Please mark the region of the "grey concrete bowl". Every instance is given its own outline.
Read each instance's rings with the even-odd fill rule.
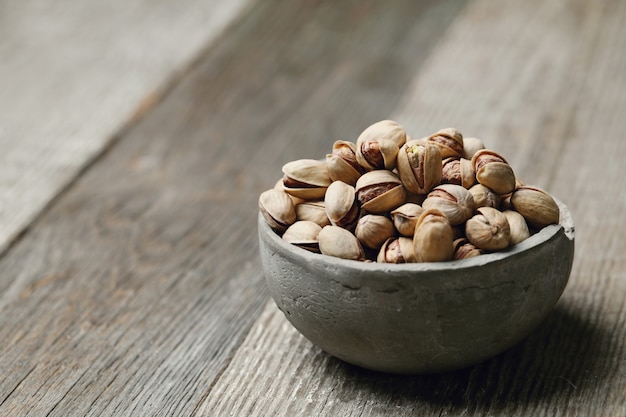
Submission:
[[[333,356],[358,366],[384,372],[404,374],[434,373],[458,369],[481,362],[507,349],[528,335],[551,311],[565,289],[572,266],[574,253],[574,224],[567,207],[558,201],[561,212],[561,224],[546,227],[523,242],[502,252],[451,262],[413,264],[378,264],[344,260],[313,253],[286,243],[259,216],[258,225],[261,258],[267,283],[276,304],[295,328],[310,341]]]

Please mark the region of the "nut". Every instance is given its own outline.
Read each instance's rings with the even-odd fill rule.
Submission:
[[[357,198],[361,206],[361,208],[370,213],[383,213],[388,212],[393,209],[404,203],[406,196],[406,192],[399,178],[389,170],[376,170],[368,172],[359,178],[356,185]]]
[[[325,255],[337,257],[344,259],[359,260],[363,260],[365,256],[362,246],[354,235],[349,231],[338,226],[331,225],[323,227],[318,236],[320,252]]]
[[[441,154],[442,158],[452,157],[459,158],[464,155],[463,140],[462,134],[454,128],[445,128],[431,135],[427,139],[427,141],[438,146]]]
[[[285,164],[282,169],[283,173],[283,186],[285,191],[293,196],[308,200],[314,200],[323,198],[327,188],[331,182],[325,162],[311,159],[301,159]]]
[[[326,163],[329,176],[332,181],[342,181],[351,185],[355,185],[357,180],[365,171],[358,163],[356,157],[356,146],[354,143],[346,141],[335,141],[332,149],[332,153],[326,155]]]
[[[307,221],[312,221],[323,227],[330,224],[330,221],[326,213],[324,201],[303,201],[295,206],[296,215],[296,219],[300,221],[306,220]]]
[[[502,156],[491,150],[484,149],[476,152],[471,161],[476,173],[476,178],[478,182],[486,186],[498,194],[503,195],[510,193],[515,189],[516,183],[515,175],[508,163]]]
[[[259,208],[264,218],[271,228],[280,233],[284,232],[288,227],[296,221],[296,214],[293,202],[288,194],[281,190],[275,189],[271,189],[263,192],[260,196],[258,202]]]
[[[424,210],[420,205],[413,203],[406,203],[391,212],[393,223],[397,231],[402,235],[408,237],[413,237],[416,224],[419,217],[423,212]]]
[[[469,160],[471,160],[474,154],[478,151],[485,148],[484,143],[480,139],[473,137],[468,138],[463,138],[463,157]]]
[[[469,258],[481,255],[485,252],[474,245],[465,238],[459,238],[453,241],[454,253],[453,257],[457,260]]]
[[[486,186],[480,184],[476,184],[469,189],[469,190],[473,197],[476,208],[482,207],[486,207],[499,208],[501,201],[501,197]]]
[[[510,202],[515,211],[519,212],[526,220],[528,224],[536,228],[540,228],[552,224],[558,224],[560,219],[559,207],[551,196],[544,191],[536,187],[526,186],[519,187],[512,195]]]
[[[389,263],[393,263],[397,264],[402,263],[411,263],[418,262],[417,258],[415,254],[412,239],[405,237],[399,237],[397,238],[388,238],[383,244],[378,254],[377,262]]]
[[[515,211],[511,210],[506,210],[502,212],[506,217],[510,227],[511,243],[513,245],[521,242],[529,237],[530,235],[529,229],[525,219],[521,214]]]
[[[418,220],[415,230],[413,241],[414,251],[418,260],[422,262],[434,262],[451,260],[453,256],[453,232],[452,227],[444,214],[440,211],[436,209],[430,209],[424,211]]]
[[[446,183],[460,185],[467,189],[474,185],[476,181],[474,170],[470,160],[463,158],[458,159],[450,157],[442,161],[442,183]]]
[[[297,221],[288,228],[283,235],[283,239],[288,242],[311,252],[320,253],[318,236],[322,229],[318,224],[311,221]]]
[[[438,147],[434,144],[419,142],[419,140],[414,140],[405,144],[399,151],[397,159],[397,165],[398,173],[403,184],[409,192],[417,194],[426,194],[434,187],[440,183],[442,178],[442,165],[441,154]]]
[[[359,142],[356,152],[356,159],[360,166],[369,171],[383,169],[393,170],[396,165],[397,156],[399,149],[394,141],[387,139],[380,139],[376,140],[368,140]]]
[[[357,223],[355,231],[355,235],[362,245],[372,249],[378,249],[387,239],[395,234],[394,226],[392,222],[388,217],[380,215],[369,214],[360,218]]]
[[[394,142],[398,148],[404,145],[407,139],[406,131],[400,124],[392,120],[382,120],[371,125],[364,130],[359,136],[356,143],[358,149],[361,143],[365,142],[385,140],[390,140]]]
[[[354,187],[341,181],[334,181],[327,189],[324,201],[326,213],[328,218],[333,225],[339,226],[348,229],[352,229],[356,223],[359,213],[359,208],[356,199],[356,193]]]
[[[447,217],[451,225],[460,225],[472,216],[474,209],[474,201],[471,193],[466,189],[459,185],[449,184],[443,184],[434,188],[429,194],[422,204],[423,210],[438,209]]]
[[[495,251],[503,249],[509,246],[510,242],[510,227],[506,216],[498,210],[490,207],[482,207],[477,209],[478,214],[475,215],[466,222],[465,231],[467,239],[478,248],[489,251]]]

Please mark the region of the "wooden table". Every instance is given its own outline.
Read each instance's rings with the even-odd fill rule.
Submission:
[[[12,2],[0,1],[0,414],[4,416],[556,416],[626,416],[626,193],[623,188],[626,142],[626,1],[536,0],[353,1],[121,1]],[[552,315],[523,342],[491,360],[457,372],[426,376],[392,376],[362,370],[330,357],[298,334],[271,302],[260,266],[256,231],[257,197],[280,177],[280,166],[291,159],[324,157],[335,139],[353,140],[367,125],[387,117],[399,121],[415,138],[451,125],[504,154],[524,181],[544,187],[568,205],[576,221],[576,256],[570,282]]]

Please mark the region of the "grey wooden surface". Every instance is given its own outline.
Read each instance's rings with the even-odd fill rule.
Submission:
[[[569,0],[516,2],[480,0],[409,1],[283,2],[272,0],[231,9],[218,17],[214,31],[198,33],[188,24],[196,46],[154,75],[144,59],[138,61],[135,78],[143,80],[130,104],[113,106],[99,117],[78,102],[55,107],[50,96],[38,94],[26,78],[13,82],[17,70],[36,78],[50,62],[42,56],[39,71],[23,68],[15,57],[23,48],[7,48],[27,27],[4,24],[11,12],[27,10],[20,3],[0,2],[1,60],[0,84],[12,87],[0,89],[0,120],[27,120],[29,105],[41,97],[39,114],[50,121],[36,127],[54,142],[1,132],[0,202],[29,191],[29,178],[53,176],[50,170],[36,167],[72,159],[63,177],[43,187],[43,197],[31,201],[30,214],[4,235],[6,250],[0,260],[0,416],[164,415],[195,416],[345,415],[352,416],[626,416],[626,221],[626,195],[620,189],[626,146],[626,48],[626,2]],[[525,182],[542,185],[568,205],[576,223],[576,256],[570,282],[554,313],[523,342],[487,362],[456,372],[426,376],[394,376],[365,371],[328,356],[294,331],[268,297],[258,257],[255,225],[258,194],[278,180],[283,162],[304,157],[322,157],[335,139],[353,140],[366,125],[384,118],[395,118],[416,137],[450,125],[502,152]],[[87,116],[84,129],[99,127],[95,142],[51,129],[82,112]],[[77,81],[65,83],[79,95],[91,86],[85,62],[70,67]],[[189,3],[184,16],[224,9],[226,2]],[[163,47],[158,57],[180,53],[161,38],[138,46],[140,51]],[[23,206],[3,204],[3,219],[14,219]],[[160,88],[167,92],[145,107],[140,100]],[[41,20],[52,26],[65,22],[54,12]],[[30,97],[20,109],[11,107],[12,96]],[[46,73],[45,82],[55,86],[65,78]],[[97,40],[83,37],[76,41],[89,50]],[[127,93],[101,87],[114,100]],[[109,35],[122,45],[130,34]],[[90,16],[100,10],[93,4],[82,11]],[[92,150],[75,154],[68,150],[84,146]],[[134,13],[152,10],[146,1]],[[157,19],[153,31],[168,24]],[[103,78],[120,76],[114,69]]]

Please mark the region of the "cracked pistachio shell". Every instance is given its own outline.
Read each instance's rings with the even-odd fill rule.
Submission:
[[[326,163],[329,176],[332,181],[342,181],[351,185],[355,185],[357,180],[365,171],[358,163],[356,157],[356,146],[354,143],[347,141],[335,141],[333,145],[333,149],[331,154],[326,155]]]
[[[416,224],[419,217],[423,212],[424,210],[420,205],[408,202],[391,211],[393,223],[397,231],[402,235],[408,237],[413,237]]]
[[[478,248],[489,251],[495,251],[504,249],[510,245],[510,227],[506,216],[498,210],[490,207],[482,207],[477,209],[477,214],[475,215],[466,222],[465,233],[468,240]]]
[[[275,184],[274,189],[277,189],[283,192],[285,192],[283,184],[283,180],[281,177]],[[306,200],[296,197],[290,194],[288,194],[292,201],[294,205],[296,205],[302,202],[306,201]]]
[[[378,249],[387,239],[395,234],[395,231],[393,223],[387,216],[369,214],[360,218],[357,223],[355,231],[355,235],[362,245],[372,249]]]
[[[551,196],[544,191],[536,187],[526,186],[521,186],[512,195],[510,201],[513,208],[523,216],[530,225],[536,228],[541,228],[550,224],[558,224],[560,219],[559,207]]]
[[[442,161],[441,154],[438,147],[433,144],[420,142],[418,139],[407,143],[400,149],[397,159],[397,167],[398,173],[403,184],[409,192],[417,194],[427,194],[432,188],[441,183],[442,175]]]
[[[320,253],[318,235],[323,228],[316,223],[311,221],[297,221],[290,226],[281,237],[286,241],[292,244],[315,253]]]
[[[287,228],[296,221],[295,207],[289,195],[282,190],[274,189],[263,191],[259,197],[258,203],[260,211],[268,224],[272,229],[280,233],[284,232]]]
[[[511,243],[513,245],[521,242],[529,237],[530,235],[529,229],[525,219],[521,214],[515,211],[511,210],[506,210],[502,212],[506,217],[510,227]]]
[[[442,183],[446,183],[460,185],[467,189],[474,185],[476,181],[474,170],[470,160],[464,158],[456,159],[458,158],[449,157],[442,161]]]
[[[443,213],[447,218],[451,225],[460,225],[472,216],[474,209],[474,202],[472,194],[466,189],[459,185],[449,184],[443,184],[434,188],[429,194],[422,204],[423,210],[437,209]]]
[[[318,236],[320,252],[325,255],[333,256],[344,259],[359,260],[365,259],[364,251],[361,245],[355,236],[349,231],[338,226],[331,225],[323,227]]]
[[[326,213],[329,220],[334,225],[349,229],[353,227],[358,218],[359,210],[356,198],[356,193],[354,187],[341,181],[334,181],[328,188],[325,195],[324,201]]]
[[[324,201],[303,201],[295,206],[296,215],[296,219],[300,221],[312,221],[316,223],[322,227],[330,224],[325,208]]]
[[[515,189],[516,183],[516,177],[511,167],[502,156],[491,150],[484,149],[476,152],[471,161],[476,173],[476,178],[479,183],[488,187],[496,193],[502,195],[510,193]]]
[[[468,138],[463,138],[463,157],[469,160],[471,160],[474,154],[478,151],[485,148],[484,143],[480,139],[473,137]]]
[[[501,196],[492,191],[491,189],[481,184],[476,184],[469,189],[469,190],[473,197],[476,208],[482,207],[486,207],[499,208],[501,201]]]
[[[413,242],[411,238],[403,237],[393,238],[395,237],[390,237],[382,245],[377,257],[377,262],[386,263],[393,263],[397,264],[402,263],[412,263],[419,262],[414,251]]]
[[[464,147],[462,134],[454,128],[445,128],[431,135],[427,138],[427,142],[435,144],[439,148],[442,158],[452,157],[459,158],[464,155]]]
[[[398,123],[392,120],[382,120],[367,127],[359,136],[356,143],[358,149],[361,143],[369,141],[390,140],[394,142],[399,149],[406,142],[407,138],[405,129]]]
[[[414,251],[418,260],[422,262],[434,262],[451,260],[453,257],[453,229],[445,215],[440,211],[436,209],[430,209],[424,211],[417,222],[413,239]]]
[[[282,167],[283,177],[283,187],[286,192],[293,196],[307,200],[315,200],[323,198],[327,188],[331,182],[325,162],[311,159],[301,159],[289,162]]]
[[[479,249],[465,238],[458,238],[453,242],[454,252],[453,256],[455,260],[464,259],[473,257],[478,256],[484,253],[483,250]]]
[[[406,192],[399,178],[393,172],[386,170],[376,170],[368,172],[361,176],[357,182],[356,187],[357,198],[361,206],[361,208],[370,213],[374,213],[379,214],[388,212],[404,203],[406,198]]]
[[[376,140],[369,140],[359,142],[356,152],[356,158],[359,165],[368,171],[382,169],[393,170],[396,166],[396,161],[399,148],[394,140],[386,139],[380,139]]]

